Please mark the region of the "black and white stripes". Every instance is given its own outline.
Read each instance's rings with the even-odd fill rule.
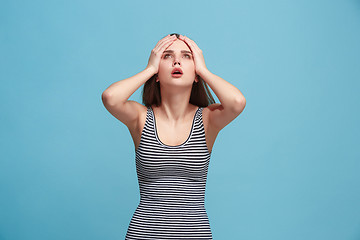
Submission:
[[[212,239],[212,235],[208,217],[204,205],[206,180],[211,152],[209,152],[206,144],[204,128],[202,118],[202,107],[198,107],[193,119],[192,127],[187,140],[182,144],[175,146],[170,146],[162,143],[157,134],[155,117],[152,108],[148,106],[145,125],[141,135],[140,145],[135,152],[136,156],[136,168],[140,192],[140,202],[135,211],[129,224],[125,240],[145,240],[150,239],[154,240],[177,239]]]

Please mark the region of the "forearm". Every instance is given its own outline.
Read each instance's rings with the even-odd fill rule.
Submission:
[[[224,108],[228,108],[237,111],[237,109],[242,109],[243,107],[242,106],[245,102],[245,98],[239,89],[220,77],[212,73],[208,70],[204,70],[199,73],[199,75],[210,87],[216,95]]]
[[[155,71],[151,68],[145,68],[144,70],[131,77],[121,80],[112,84],[104,91],[102,95],[106,102],[111,105],[117,103],[125,103],[136,90],[141,86],[151,77],[155,74]]]

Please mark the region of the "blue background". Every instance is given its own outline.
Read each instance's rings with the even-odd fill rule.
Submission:
[[[0,240],[79,240],[107,240],[124,239],[129,222],[139,202],[139,189],[136,175],[134,145],[127,127],[108,113],[101,101],[101,94],[110,84],[134,75],[146,67],[151,50],[161,38],[170,33],[176,32],[192,38],[203,51],[206,64],[209,70],[237,87],[246,96],[247,104],[243,112],[219,133],[214,146],[209,168],[205,203],[214,239],[279,240],[351,240],[360,239],[360,154],[359,150],[360,0],[276,1],[87,1],[83,0],[67,1],[18,1],[2,0],[0,11],[0,90],[1,121],[0,202]],[[129,98],[141,103],[141,87]]]

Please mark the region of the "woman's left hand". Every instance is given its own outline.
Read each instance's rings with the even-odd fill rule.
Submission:
[[[185,36],[181,35],[180,35],[179,39],[184,41],[188,46],[192,52],[192,53],[194,60],[195,66],[195,70],[196,74],[200,75],[202,73],[207,70],[207,68],[205,64],[205,62],[202,51],[197,45],[194,41]]]

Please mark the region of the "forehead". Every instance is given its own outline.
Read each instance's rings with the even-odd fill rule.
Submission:
[[[176,40],[167,48],[165,49],[168,50],[172,50],[176,52],[180,52],[182,50],[192,51],[190,49],[184,41],[178,39]]]

